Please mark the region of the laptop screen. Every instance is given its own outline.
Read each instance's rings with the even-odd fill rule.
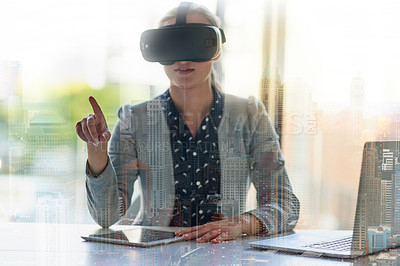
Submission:
[[[399,160],[400,150],[400,141],[380,141],[376,142],[367,142],[364,147],[361,172],[353,236],[352,251],[361,251],[367,254],[372,253],[400,245],[400,164]]]

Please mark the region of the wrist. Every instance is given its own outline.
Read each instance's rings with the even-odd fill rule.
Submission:
[[[252,235],[265,231],[265,227],[254,215],[247,213],[240,215],[239,220],[241,225],[242,231],[242,233],[249,235]]]
[[[108,146],[107,143],[100,143],[96,146],[88,143],[87,145],[88,155],[88,163],[89,169],[93,176],[97,176],[101,174],[103,172],[107,165],[108,161],[108,154],[107,150]]]
[[[242,234],[247,234],[247,235],[251,234],[250,230],[249,230],[251,226],[251,216],[248,214],[243,214],[239,216],[239,223],[241,224],[241,228]]]

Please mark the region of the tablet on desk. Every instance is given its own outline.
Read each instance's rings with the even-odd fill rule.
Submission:
[[[110,229],[103,233],[93,234],[86,236],[80,236],[87,241],[91,241],[107,243],[111,243],[125,245],[140,247],[150,247],[160,245],[168,244],[176,242],[183,241],[183,237],[176,237],[174,232],[171,232],[153,229],[143,228],[132,228],[134,229],[118,230],[115,231]]]

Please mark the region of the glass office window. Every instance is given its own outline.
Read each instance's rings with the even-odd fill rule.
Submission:
[[[362,1],[272,0],[238,1],[205,0],[198,2],[223,15],[223,25],[227,38],[220,64],[220,80],[226,92],[244,96],[255,95],[263,101],[279,134],[289,176],[295,193],[301,201],[301,219],[298,227],[329,228],[351,228],[354,214],[363,143],[368,140],[399,139],[400,119],[399,113],[400,91],[397,87],[400,36],[397,16],[400,6],[395,0],[387,0],[376,3]],[[157,27],[158,19],[169,9],[178,5],[180,1],[92,1],[69,1],[22,0],[17,1],[2,1],[0,7],[0,53],[0,221],[14,221],[64,223],[93,223],[86,206],[84,166],[86,158],[85,144],[76,137],[74,126],[77,121],[92,112],[87,99],[91,95],[97,98],[104,111],[111,130],[117,120],[116,112],[123,103],[139,103],[168,89],[168,82],[160,64],[144,62],[138,46],[140,34],[147,29]],[[249,208],[256,206],[253,187],[247,199]],[[391,184],[384,183],[383,199],[388,199]]]

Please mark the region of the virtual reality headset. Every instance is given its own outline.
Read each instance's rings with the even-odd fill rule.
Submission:
[[[219,56],[222,48],[222,43],[226,42],[223,30],[211,25],[205,24],[191,23],[187,24],[186,19],[189,3],[181,3],[177,13],[176,24],[162,27],[158,29],[151,29],[142,33],[140,41],[140,48],[144,59],[150,62],[158,62],[164,65],[170,65],[178,61],[184,61],[203,62],[213,60]]]

